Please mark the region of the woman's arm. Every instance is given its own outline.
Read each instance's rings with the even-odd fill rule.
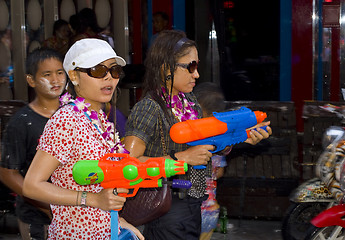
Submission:
[[[216,174],[216,179],[218,179],[222,177],[223,177],[224,173],[224,167],[217,167]]]
[[[54,157],[43,151],[38,150],[24,179],[23,190],[23,195],[28,197],[34,199],[52,204],[65,205],[76,205],[77,192],[61,188],[47,181],[55,169],[59,166],[60,162]]]
[[[79,206],[81,199],[81,193],[77,191],[61,188],[47,181],[55,169],[59,166],[60,162],[54,157],[43,151],[38,150],[24,179],[23,190],[23,195],[33,199],[51,204],[60,205],[74,205]],[[92,193],[88,192],[87,195],[86,205],[92,207],[99,208],[108,211],[114,209],[121,209],[126,199],[123,197],[113,195],[113,189],[104,189],[98,193]],[[128,189],[117,188],[118,193],[128,193]]]
[[[209,145],[200,145],[191,147],[184,151],[175,153],[176,159],[182,160],[191,165],[206,165],[212,156],[212,153],[208,150],[213,150],[215,146]],[[131,156],[137,158],[142,162],[145,162],[150,157],[144,156],[145,148],[146,150],[146,145],[144,141],[139,138],[135,136],[127,136],[124,140],[125,148],[129,151]],[[167,155],[162,157],[171,159],[171,157]]]
[[[144,237],[138,229],[126,221],[124,218],[120,217],[119,219],[120,225],[123,228],[130,229],[140,240],[144,240],[145,239]]]

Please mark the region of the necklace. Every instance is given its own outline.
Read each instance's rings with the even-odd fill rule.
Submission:
[[[58,105],[55,105],[57,106],[53,108],[52,106],[48,107],[44,106],[45,105],[41,103],[41,104],[36,101],[32,102],[28,105],[31,107],[38,113],[43,116],[49,118],[55,113],[58,108]]]
[[[76,99],[72,99],[71,95],[68,93],[66,93],[60,97],[61,106],[68,104],[74,105],[73,110],[77,112],[83,112],[84,114],[91,122],[102,136],[105,141],[107,142],[111,149],[110,152],[113,153],[117,152],[118,153],[130,153],[124,147],[120,140],[118,131],[116,131],[113,123],[109,122],[105,114],[102,109],[98,112],[94,110],[90,111],[89,107],[92,105],[90,103],[86,103],[84,98],[78,97]]]
[[[196,104],[193,102],[189,102],[186,97],[184,93],[180,92],[172,97],[168,95],[166,89],[162,86],[162,91],[164,95],[165,96],[161,95],[163,99],[166,99],[167,103],[167,108],[170,108],[176,119],[181,122],[183,121],[190,120],[198,119],[197,114],[198,116],[198,112],[192,107]]]

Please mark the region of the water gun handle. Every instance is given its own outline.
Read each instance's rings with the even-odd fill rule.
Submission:
[[[110,218],[111,230],[111,240],[118,240],[118,211],[116,210],[111,210],[110,212],[111,220]]]

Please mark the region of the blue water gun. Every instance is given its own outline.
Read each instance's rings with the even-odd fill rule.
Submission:
[[[262,122],[267,116],[266,112],[257,111],[253,111],[245,107],[241,107],[240,109],[220,113],[214,112],[212,117],[205,118],[180,122],[173,125],[170,130],[170,136],[173,141],[181,144],[186,143],[191,146],[202,145],[214,145],[215,148],[212,153],[218,152],[224,149],[225,147],[237,144],[243,142],[250,137],[248,128],[250,128]],[[266,126],[262,127],[262,129],[266,130]]]

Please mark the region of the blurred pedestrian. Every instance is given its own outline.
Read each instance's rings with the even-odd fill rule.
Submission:
[[[95,38],[102,39],[102,37],[100,34],[103,30],[98,26],[96,14],[94,10],[90,8],[83,8],[78,14],[74,15],[71,16],[70,21],[73,21],[70,23],[74,30],[75,34],[72,36],[70,44],[72,45],[77,41],[86,38]]]
[[[60,53],[63,57],[65,55],[70,45],[69,42],[72,32],[70,28],[70,26],[68,22],[62,19],[58,20],[54,22],[53,32],[53,36],[45,40],[43,44],[43,47],[48,47],[54,49]]]
[[[227,165],[226,159],[226,155],[230,153],[232,147],[228,147],[220,153],[213,155],[211,159],[212,165],[212,171],[210,176],[206,176],[206,191],[208,198],[202,203],[201,208],[202,224],[201,231],[200,240],[207,240],[211,239],[213,232],[217,225],[219,217],[220,207],[216,199],[217,179],[221,178],[224,174],[224,169]],[[203,117],[212,117],[214,112],[223,112],[226,108],[225,99],[222,90],[215,83],[209,82],[205,82],[197,85],[193,91],[198,101],[201,106],[203,113]]]

